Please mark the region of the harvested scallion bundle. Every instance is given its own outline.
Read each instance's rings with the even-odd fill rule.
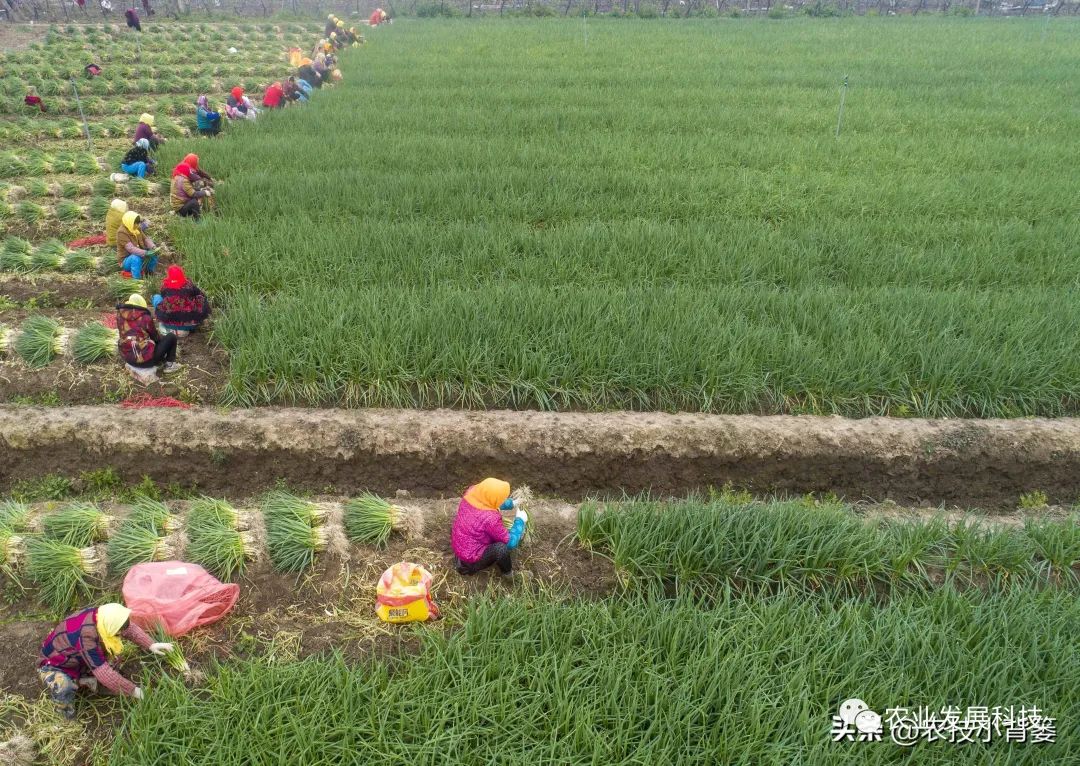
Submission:
[[[31,270],[31,258],[29,254],[25,252],[4,249],[0,251],[0,272],[23,273],[27,272]]]
[[[185,552],[185,559],[200,565],[223,581],[231,580],[234,576],[242,574],[247,560],[255,558],[256,553],[251,533],[241,532],[211,517],[206,517],[194,523],[189,518],[186,525],[187,541]]]
[[[133,566],[140,563],[169,560],[174,557],[174,551],[164,538],[158,535],[154,528],[146,526],[138,521],[126,519],[109,539],[107,551],[110,570],[117,575],[121,575]]]
[[[131,510],[124,523],[130,523],[151,530],[157,535],[162,536],[174,532],[178,525],[175,518],[164,503],[148,497],[143,496],[135,499],[131,506]]]
[[[59,541],[38,537],[26,538],[27,561],[26,570],[30,577],[39,585],[41,601],[57,612],[64,612],[72,607],[77,600],[87,600],[91,594],[92,585],[100,563],[93,548],[81,548]]]
[[[80,250],[71,250],[66,253],[60,267],[61,271],[69,273],[88,271],[94,270],[97,265],[98,259],[88,251],[79,249]]]
[[[61,326],[57,321],[43,315],[35,315],[26,320],[22,326],[20,332],[15,341],[15,352],[32,367],[42,367],[48,365],[56,356],[60,355],[63,349],[58,347],[62,342]]]
[[[423,518],[418,512],[410,511],[394,505],[370,492],[357,497],[345,503],[344,518],[346,533],[351,540],[381,547],[386,545],[392,531],[402,532],[408,538],[418,533]]]
[[[186,518],[188,526],[199,525],[211,520],[230,529],[245,530],[250,527],[250,514],[238,511],[226,501],[207,497],[203,497],[193,502]]]
[[[0,528],[6,528],[15,531],[25,531],[29,528],[30,512],[29,507],[25,504],[17,501],[11,500],[0,502]]]
[[[118,333],[115,329],[111,329],[100,323],[91,323],[81,328],[75,333],[72,343],[72,354],[75,361],[81,364],[92,364],[117,354]]]
[[[271,560],[278,571],[299,572],[313,565],[316,553],[325,549],[327,542],[327,533],[323,527],[313,526],[313,521],[319,512],[314,504],[284,492],[273,492],[265,500],[262,509],[266,523],[267,539]]]
[[[152,632],[153,637],[155,642],[162,643],[170,643],[173,647],[171,651],[167,652],[159,657],[164,663],[174,670],[179,672],[186,673],[190,672],[190,666],[185,657],[176,639],[168,634],[162,625],[158,624]]]
[[[25,538],[10,528],[6,527],[0,527],[0,571],[9,577],[13,576],[14,571],[21,567],[26,555]]]
[[[43,517],[42,522],[45,537],[52,540],[61,541],[80,548],[104,541],[107,537],[112,518],[101,511],[96,505],[89,503],[75,503]]]

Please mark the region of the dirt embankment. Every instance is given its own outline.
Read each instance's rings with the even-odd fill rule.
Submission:
[[[53,472],[69,476],[111,465],[128,481],[148,475],[155,480],[225,494],[256,492],[282,479],[298,487],[347,493],[363,488],[385,493],[401,488],[423,495],[452,495],[484,475],[499,475],[547,494],[574,498],[596,493],[682,493],[730,483],[760,493],[834,492],[852,500],[871,499],[987,506],[1014,505],[1020,493],[1039,488],[1053,501],[1073,502],[1080,493],[1080,420],[916,420],[733,416],[645,413],[571,413],[280,409],[224,410],[211,408],[126,410],[111,406],[64,408],[0,407],[0,487]]]

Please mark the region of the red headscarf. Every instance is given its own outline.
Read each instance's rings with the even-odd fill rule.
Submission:
[[[192,153],[188,153],[183,159],[182,162],[187,165],[193,170],[198,170],[199,159],[197,155]]]
[[[166,275],[162,283],[163,288],[177,289],[181,287],[187,282],[187,278],[181,266],[177,265],[170,265],[167,270]]]
[[[243,87],[237,86],[231,89],[231,93],[232,97],[238,102],[242,100],[244,93]]]
[[[172,173],[172,179],[178,176],[182,176],[189,179],[192,173],[190,166],[185,162],[180,162],[174,169]]]

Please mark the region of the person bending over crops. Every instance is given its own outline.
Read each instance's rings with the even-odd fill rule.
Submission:
[[[116,236],[116,245],[118,258],[122,271],[131,278],[140,279],[147,275],[153,275],[157,262],[156,245],[146,233],[149,223],[134,211],[129,210],[123,214]]]
[[[202,210],[201,206],[204,199],[212,195],[212,190],[208,188],[196,189],[194,182],[199,179],[188,164],[182,162],[175,167],[170,184],[170,196],[173,211],[178,215],[184,217],[192,217],[196,219],[200,217]]]
[[[237,86],[232,89],[226,103],[226,115],[230,120],[245,119],[255,119],[257,115],[257,111],[254,105],[245,94],[242,87]]]
[[[198,328],[211,312],[210,304],[206,296],[186,275],[180,265],[172,265],[167,268],[166,276],[162,283],[160,294],[153,296],[152,301],[157,319],[163,328],[176,334],[179,339],[185,337]]]
[[[126,302],[117,306],[118,351],[125,362],[136,373],[156,368],[163,364],[163,374],[172,374],[180,371],[183,367],[176,362],[177,336],[172,333],[160,334],[145,299],[137,293],[131,295]]]
[[[324,30],[324,35],[329,36],[337,27],[339,21],[335,15],[332,14],[327,17],[327,21]]]
[[[375,27],[387,20],[387,14],[383,9],[377,8],[371,15],[369,19],[369,24],[371,27]]]
[[[298,67],[296,75],[299,83],[304,83],[308,86],[306,92],[309,96],[313,89],[317,88],[321,88],[322,81],[318,74],[314,71],[313,62],[309,59],[304,59],[304,62]]]
[[[153,642],[149,635],[138,627],[130,624],[130,610],[118,603],[108,603],[99,607],[86,609],[67,617],[48,634],[41,646],[41,657],[38,662],[38,674],[46,688],[49,697],[66,719],[75,718],[74,698],[80,688],[96,691],[100,685],[114,694],[126,695],[141,699],[143,694],[140,688],[117,672],[109,663],[109,659],[120,654],[123,648],[121,637],[127,638],[141,648],[161,656],[172,651],[172,644]]]
[[[200,134],[206,136],[215,136],[221,131],[221,117],[220,113],[210,110],[207,95],[200,95],[196,101],[197,111],[196,115],[197,121],[197,129]]]
[[[121,170],[130,175],[140,178],[145,178],[147,174],[153,173],[155,168],[155,161],[149,156],[150,142],[145,138],[139,138],[122,159],[120,165]]]
[[[121,225],[123,215],[128,211],[128,207],[125,201],[118,199],[113,199],[105,217],[105,236],[107,245],[115,246],[116,242],[118,229]]]
[[[511,552],[518,544],[524,532],[528,517],[523,508],[516,511],[514,524],[508,530],[505,526],[500,512],[515,509],[514,501],[510,499],[510,484],[496,478],[487,478],[467,490],[460,503],[451,531],[451,544],[458,561],[457,571],[464,575],[474,574],[496,564],[503,575],[508,576],[512,574]]]
[[[137,142],[141,139],[145,139],[150,143],[149,149],[156,150],[160,144],[164,143],[167,139],[153,130],[155,118],[150,113],[144,113],[140,115],[139,122],[135,130],[133,141]]]
[[[200,169],[199,164],[199,156],[193,153],[189,153],[182,159],[182,164],[187,164],[191,170],[195,180],[196,188],[205,187],[211,187],[215,184],[213,178],[207,173]]]
[[[268,109],[281,108],[284,104],[284,91],[281,82],[275,82],[268,86],[265,91],[262,102],[263,107]]]

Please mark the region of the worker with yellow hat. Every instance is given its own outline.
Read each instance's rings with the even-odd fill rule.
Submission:
[[[97,607],[88,608],[67,617],[50,632],[42,644],[38,666],[39,677],[45,686],[49,697],[67,720],[75,717],[74,698],[80,688],[96,691],[99,684],[114,693],[141,699],[144,695],[141,689],[114,669],[109,660],[119,655],[124,648],[120,637],[127,638],[141,648],[157,655],[163,655],[172,651],[174,645],[163,642],[154,642],[144,630],[130,623],[130,610],[119,603],[108,603]]]
[[[142,113],[139,118],[139,122],[134,133],[133,139],[133,143],[137,142],[141,139],[145,139],[149,142],[151,150],[156,150],[158,146],[166,141],[166,138],[154,131],[154,126],[155,120],[153,115],[149,113]]]
[[[179,372],[183,367],[175,361],[178,339],[174,333],[160,333],[146,300],[141,294],[133,293],[128,299],[116,307],[119,352],[133,377],[142,382],[150,382],[155,379],[157,367],[162,366],[165,375]]]

